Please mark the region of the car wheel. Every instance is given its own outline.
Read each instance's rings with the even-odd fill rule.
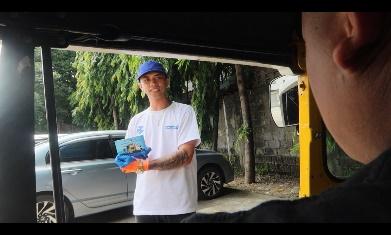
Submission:
[[[220,169],[218,167],[212,166],[206,166],[199,171],[198,176],[198,198],[201,200],[207,200],[215,198],[221,195],[223,188],[224,181],[222,180],[224,179]]]
[[[37,197],[36,204],[37,222],[40,223],[57,223],[57,220],[55,214],[55,206],[53,198],[53,196],[48,194],[43,194],[45,195],[38,195]],[[73,216],[72,215],[72,211],[71,207],[68,202],[64,200],[65,207],[64,205],[65,212],[64,210],[65,216],[65,222],[70,222]]]

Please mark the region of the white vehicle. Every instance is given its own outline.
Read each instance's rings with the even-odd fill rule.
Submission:
[[[123,174],[114,162],[114,158],[117,154],[114,141],[124,139],[126,130],[107,130],[105,131],[94,131],[69,134],[58,138],[61,167],[62,183],[65,202],[65,219],[68,223],[74,218],[132,205],[136,179],[136,174]],[[227,160],[220,153],[209,150],[196,149],[197,167],[198,198],[204,200],[216,198],[222,194],[224,183],[230,183],[234,178],[233,170]],[[37,221],[41,223],[49,223],[56,222],[53,196],[52,175],[49,156],[49,144],[47,141],[35,146],[36,197]]]
[[[272,117],[274,121],[278,127],[282,127],[294,125],[298,125],[298,88],[297,90],[298,82],[298,76],[282,76],[272,81],[270,85],[270,106]]]

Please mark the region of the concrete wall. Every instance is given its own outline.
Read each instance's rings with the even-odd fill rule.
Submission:
[[[298,136],[296,136],[296,127],[278,128],[272,119],[269,106],[269,85],[271,80],[280,76],[277,70],[272,69],[251,67],[253,74],[251,85],[247,91],[249,96],[251,117],[254,131],[254,138],[256,163],[264,163],[267,165],[262,165],[263,169],[273,173],[281,173],[293,175],[298,175],[298,161],[296,153],[291,154],[290,150],[295,141],[298,142]],[[235,149],[234,143],[236,139],[236,132],[242,123],[239,97],[237,91],[224,95],[224,100],[226,116],[226,121],[224,114],[224,106],[222,101],[220,107],[218,150],[224,152],[228,152],[228,147],[232,149],[232,153],[236,152],[239,156],[243,156],[244,148],[242,143],[239,147]]]

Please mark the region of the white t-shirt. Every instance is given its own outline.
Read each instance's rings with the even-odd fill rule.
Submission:
[[[171,215],[189,213],[195,211],[197,206],[197,166],[195,152],[191,163],[185,166],[170,170],[150,170],[137,175],[136,187],[134,196],[133,207],[133,215]],[[177,151],[179,146],[191,140],[197,140],[197,147],[201,141],[197,123],[195,113],[192,107],[188,105],[174,102],[164,110],[152,111],[149,108],[133,117],[130,121],[127,131],[126,138],[140,135],[144,135],[146,145],[152,148],[149,154],[149,159],[155,159],[169,155]]]

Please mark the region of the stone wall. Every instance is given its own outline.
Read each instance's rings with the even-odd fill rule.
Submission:
[[[298,138],[295,127],[278,128],[272,119],[269,106],[269,85],[271,80],[280,76],[279,71],[272,69],[264,68],[250,67],[253,71],[252,76],[248,82],[250,85],[247,90],[249,97],[251,115],[254,133],[254,143],[256,160],[257,166],[271,173],[280,173],[294,175],[298,175],[298,166],[297,153],[291,153],[291,149],[294,143],[298,143]],[[244,150],[243,144],[240,144],[235,147],[236,133],[242,123],[239,97],[237,91],[232,91],[224,96],[220,105],[218,150],[224,152],[243,156]]]

